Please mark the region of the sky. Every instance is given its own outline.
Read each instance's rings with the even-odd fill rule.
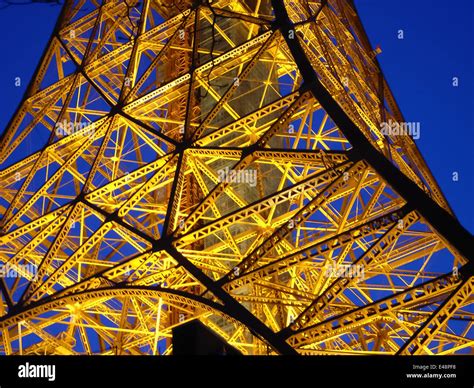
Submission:
[[[372,45],[381,47],[382,51],[378,58],[388,82],[407,122],[419,122],[421,136],[416,142],[422,154],[459,220],[472,233],[474,229],[474,211],[470,202],[474,195],[473,175],[474,157],[472,152],[474,119],[474,53],[473,46],[474,2],[470,0],[459,0],[452,5],[443,0],[354,0]],[[4,131],[5,127],[18,106],[49,39],[62,6],[38,3],[12,6],[1,9],[4,3],[0,0],[0,49],[3,55],[0,65],[0,132]],[[15,86],[15,77],[21,77],[21,86]],[[453,87],[453,77],[458,77],[458,87]],[[458,181],[453,180],[453,172],[458,173]],[[403,29],[403,39],[398,38]]]
[[[474,155],[471,146],[474,139],[474,52],[473,48],[474,32],[474,2],[470,0],[460,0],[452,3],[440,0],[355,0],[356,6],[373,47],[380,45],[382,52],[378,58],[385,76],[407,122],[420,122],[420,138],[416,142],[422,154],[456,215],[463,225],[472,233],[474,229],[474,212],[471,202],[474,195],[473,179]],[[453,77],[457,77],[459,81],[458,87],[453,87]],[[453,182],[453,172],[458,172],[458,180]],[[398,39],[399,30],[403,30],[403,39]]]

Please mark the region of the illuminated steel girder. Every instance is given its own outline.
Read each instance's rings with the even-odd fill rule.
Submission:
[[[0,261],[4,273],[0,281],[0,354],[172,354],[172,329],[197,319],[244,354],[445,354],[472,353],[474,344],[472,236],[459,224],[410,136],[382,134],[381,123],[404,121],[386,82],[351,1],[218,0],[208,1],[137,0],[98,1],[67,1],[25,97],[0,140]]]

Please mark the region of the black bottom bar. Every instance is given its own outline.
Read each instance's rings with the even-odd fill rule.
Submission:
[[[9,356],[0,358],[0,387],[5,388],[30,386],[81,387],[160,387],[171,383],[179,388],[189,383],[193,386],[244,387],[254,387],[261,384],[261,388],[268,388],[273,384],[277,387],[342,387],[346,384],[351,387],[375,387],[379,388],[398,387],[472,387],[474,383],[474,358],[470,356],[448,357],[347,357],[343,356],[323,357],[281,357],[209,356],[182,357],[178,356],[126,356],[110,357],[106,356],[58,357],[30,357]],[[35,369],[37,365],[43,366],[44,377],[27,377],[19,377],[19,373],[25,375],[26,367]],[[51,372],[54,365],[54,382]]]

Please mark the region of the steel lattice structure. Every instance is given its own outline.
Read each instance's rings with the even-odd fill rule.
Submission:
[[[411,137],[382,134],[381,122],[404,122],[382,73],[351,1],[255,0],[172,1],[168,0],[67,1],[25,97],[3,134],[0,145],[0,210],[1,214],[0,261],[22,276],[1,278],[0,329],[0,354],[172,354],[171,329],[197,318],[244,354],[451,354],[471,352],[474,346],[472,236],[458,223]],[[36,273],[25,271],[27,264],[38,269]]]

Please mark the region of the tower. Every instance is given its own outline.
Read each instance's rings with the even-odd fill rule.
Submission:
[[[4,275],[0,280],[0,353],[5,354],[172,354],[172,329],[196,319],[244,354],[455,354],[473,351],[472,293],[474,285],[472,261],[472,236],[458,223],[410,135],[402,131],[404,120],[384,78],[351,1],[216,0],[210,1],[120,0],[116,1],[67,1],[21,106],[0,138],[0,257]],[[34,145],[26,156],[24,142]]]

